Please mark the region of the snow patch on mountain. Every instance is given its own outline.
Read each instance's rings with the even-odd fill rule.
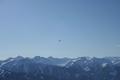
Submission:
[[[103,68],[107,66],[108,63],[103,63],[102,66]]]
[[[65,62],[60,64],[56,64],[59,66],[64,67],[72,60],[69,60]]]
[[[90,68],[88,66],[83,69],[86,71],[90,71]]]
[[[1,63],[0,68],[4,65],[10,62],[14,61],[15,60],[12,58],[6,61]]]

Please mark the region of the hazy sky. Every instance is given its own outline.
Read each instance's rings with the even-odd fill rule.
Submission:
[[[47,56],[62,57],[68,57],[89,56],[95,56],[99,57],[108,56],[120,56],[120,1],[118,0],[0,0],[0,59],[6,58],[11,56],[12,57],[19,55],[24,56],[28,56],[32,57],[37,55],[38,56],[49,57]]]

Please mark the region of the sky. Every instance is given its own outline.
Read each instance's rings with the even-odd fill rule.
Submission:
[[[22,56],[28,57],[39,56],[46,57],[50,56],[57,57],[77,57],[86,56],[95,57],[116,56],[120,56],[120,4],[119,6],[120,2],[119,0],[0,0],[0,59],[4,59],[9,57]]]

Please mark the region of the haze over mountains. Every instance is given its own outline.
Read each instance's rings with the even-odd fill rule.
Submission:
[[[94,58],[86,57],[81,57],[70,59],[72,58],[56,58],[50,57],[46,58],[37,56],[33,58],[26,58],[19,56],[15,58],[11,58],[4,60],[0,61],[0,80],[119,80],[120,78],[120,57],[110,57],[100,58],[92,57]]]

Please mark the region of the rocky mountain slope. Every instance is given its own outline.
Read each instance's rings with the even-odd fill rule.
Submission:
[[[120,80],[120,57],[110,57],[100,58],[92,57],[94,58],[86,57],[70,58],[56,58],[50,57],[46,58],[37,56],[33,58],[26,58],[19,56],[15,58],[10,58],[5,60],[1,60],[0,63],[0,80]]]

